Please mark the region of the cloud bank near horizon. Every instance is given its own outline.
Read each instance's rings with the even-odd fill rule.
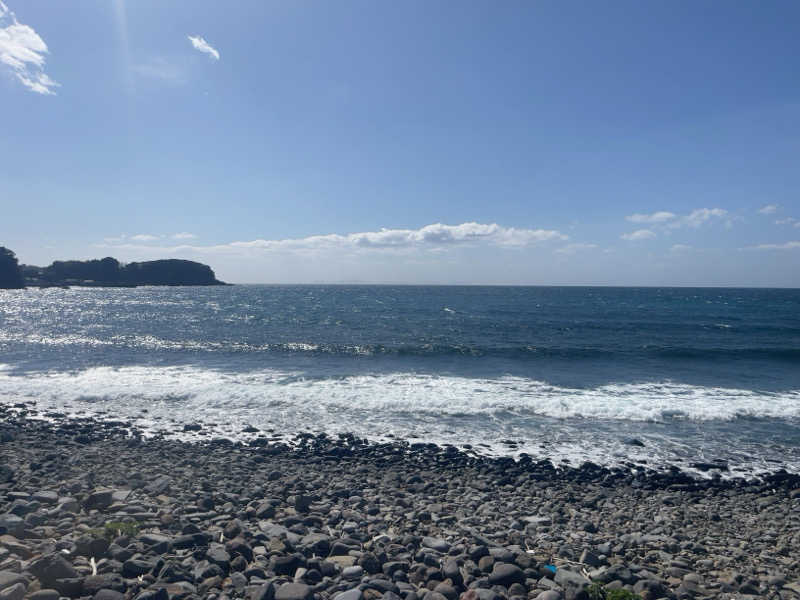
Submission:
[[[495,223],[487,224],[468,222],[457,225],[432,224],[416,229],[391,229],[383,228],[377,231],[359,232],[347,234],[329,234],[287,239],[260,239],[205,246],[188,244],[155,246],[132,243],[155,241],[162,238],[147,234],[105,238],[105,244],[99,244],[98,247],[132,250],[156,250],[164,252],[188,251],[202,253],[219,253],[287,251],[346,250],[357,251],[374,250],[438,249],[460,245],[484,244],[501,247],[524,247],[545,242],[566,241],[569,237],[557,230],[504,227]],[[181,233],[170,236],[175,240],[192,239],[193,234]]]

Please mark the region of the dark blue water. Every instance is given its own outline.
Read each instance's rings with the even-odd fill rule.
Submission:
[[[220,432],[235,437],[245,423],[286,432],[303,430],[354,431],[378,439],[388,434],[483,446],[487,452],[527,452],[557,459],[646,460],[653,466],[720,458],[743,470],[800,467],[800,290],[648,288],[364,286],[237,286],[218,288],[55,289],[0,292],[0,396],[13,401],[21,397],[72,411],[102,411],[135,416],[148,407],[142,422],[153,429],[196,418],[216,422]],[[645,448],[625,444],[633,436],[645,441]]]

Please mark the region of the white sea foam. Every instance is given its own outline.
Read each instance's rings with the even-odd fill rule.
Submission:
[[[173,425],[198,421],[212,423],[219,434],[239,438],[245,424],[289,434],[301,431],[351,432],[377,440],[388,434],[442,443],[471,444],[491,453],[525,452],[554,459],[592,460],[606,464],[633,457],[672,461],[679,457],[719,456],[720,441],[702,431],[711,423],[721,423],[741,417],[763,417],[795,422],[800,418],[800,391],[768,393],[665,382],[612,384],[586,389],[559,387],[535,380],[509,376],[489,379],[407,373],[309,378],[302,373],[267,369],[240,373],[190,367],[96,367],[73,372],[54,371],[18,374],[0,364],[0,402],[35,401],[39,407],[72,414],[105,412],[111,418],[134,419],[146,429],[174,429]],[[646,451],[624,445],[624,436],[639,436],[643,431],[648,440]],[[670,427],[682,422],[695,433],[673,436]],[[520,441],[513,449],[502,444],[508,437]]]
[[[127,408],[136,411],[151,404],[182,397],[184,404],[175,410],[202,414],[206,407],[224,407],[231,410],[269,412],[269,407],[291,405],[297,410],[331,411],[337,412],[350,410],[423,415],[485,415],[507,410],[519,416],[534,415],[558,419],[612,419],[632,421],[657,421],[676,418],[695,420],[729,420],[741,417],[800,418],[800,390],[776,393],[666,382],[611,384],[586,389],[562,387],[527,378],[507,376],[489,379],[407,373],[308,378],[301,372],[270,370],[230,372],[192,367],[96,367],[71,372],[53,371],[16,375],[9,366],[0,364],[0,396],[72,403],[89,397],[113,409]]]

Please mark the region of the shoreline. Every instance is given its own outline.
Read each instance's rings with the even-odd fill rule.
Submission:
[[[64,421],[90,421],[114,424],[124,423],[130,435],[147,439],[167,439],[193,444],[201,444],[213,441],[244,447],[268,447],[280,453],[311,449],[321,454],[331,451],[337,455],[348,456],[361,453],[366,460],[370,458],[369,448],[374,446],[399,456],[411,453],[445,452],[454,463],[513,465],[519,472],[567,481],[608,481],[615,484],[627,483],[652,489],[671,485],[748,487],[767,484],[800,486],[800,472],[784,464],[745,469],[722,458],[705,457],[658,460],[646,455],[619,456],[612,462],[596,463],[594,456],[581,458],[567,455],[560,460],[550,453],[528,454],[525,442],[511,439],[495,440],[490,446],[480,440],[457,444],[442,440],[423,442],[423,435],[402,436],[390,433],[370,436],[353,432],[326,432],[308,429],[298,432],[284,431],[277,425],[256,427],[243,422],[236,431],[219,423],[219,418],[187,421],[173,418],[166,421],[146,408],[135,414],[113,415],[105,410],[93,410],[84,406],[80,411],[71,406],[61,410],[30,400],[4,406],[7,412],[37,421],[57,423]],[[645,444],[632,431],[622,431],[618,443],[632,449],[644,448]]]
[[[25,405],[0,407],[0,446],[4,457],[0,482],[0,596],[14,598],[55,587],[61,596],[97,598],[249,598],[263,600],[476,600],[586,598],[589,585],[628,589],[644,598],[745,598],[777,593],[783,598],[800,598],[800,564],[791,554],[800,539],[800,477],[779,471],[760,481],[690,478],[686,473],[635,473],[599,467],[556,468],[548,461],[520,461],[468,455],[454,448],[402,442],[378,444],[347,436],[296,435],[297,446],[266,441],[251,446],[220,439],[190,442],[155,436],[146,440],[130,422],[67,418],[45,421],[27,418]],[[56,600],[51,592],[40,592],[36,600]]]

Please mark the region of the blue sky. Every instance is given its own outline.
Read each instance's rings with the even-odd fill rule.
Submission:
[[[800,5],[796,2],[385,2],[315,2],[112,0],[1,0],[0,5],[0,242],[16,251],[22,262],[44,265],[55,259],[113,256],[125,261],[167,257],[201,260],[232,282],[371,282],[649,285],[800,285],[800,80],[798,73]]]

